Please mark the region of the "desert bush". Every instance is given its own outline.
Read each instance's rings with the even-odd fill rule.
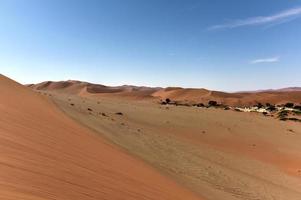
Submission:
[[[215,101],[210,100],[208,103],[209,106],[217,106],[217,102]]]
[[[161,105],[166,105],[167,104],[164,100],[163,102],[162,100]]]
[[[297,122],[301,122],[301,119],[295,118],[287,118],[288,120]]]
[[[199,103],[195,106],[199,107],[203,107],[206,106],[202,103]]]
[[[284,110],[281,111],[277,114],[279,115],[283,115],[287,116],[289,112],[290,111]]]
[[[281,120],[286,120],[287,118],[285,117],[287,117],[289,112],[285,110],[283,110],[278,113],[278,118]]]
[[[297,115],[301,115],[301,111],[299,110],[296,110],[292,111],[292,112]]]
[[[114,114],[119,115],[123,115],[123,113],[121,112],[117,112]]]
[[[168,104],[172,101],[168,98],[165,99],[166,104]]]
[[[256,103],[258,104],[254,106],[260,108],[258,109],[263,108],[263,104],[261,103]]]
[[[275,111],[276,110],[276,106],[270,104],[267,108],[268,111]]]
[[[301,112],[301,105],[297,105],[293,107],[295,108],[293,109],[300,110]]]
[[[88,111],[94,111],[90,108],[87,108]]]
[[[285,107],[289,108],[293,108],[294,107],[294,103],[289,103],[291,102],[287,103],[286,102]]]

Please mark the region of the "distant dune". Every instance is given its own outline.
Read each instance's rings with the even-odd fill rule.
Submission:
[[[13,200],[45,200],[49,199],[64,200],[79,200],[108,199],[112,200],[131,199],[177,200],[188,199],[195,200],[199,199],[191,193],[142,162],[130,156],[119,148],[109,144],[93,132],[81,126],[66,116],[46,98],[15,82],[1,75],[0,76],[0,164],[0,199]],[[74,92],[83,88],[84,83],[67,81],[59,83],[46,82],[35,87],[42,89],[63,89],[70,92]]]
[[[266,92],[286,92],[297,91],[301,91],[301,87],[285,87],[287,88],[275,89],[260,90],[250,91],[243,91],[247,93],[251,93]]]
[[[228,93],[217,91],[212,91],[204,89],[194,89],[174,87],[170,88],[154,88],[148,87],[126,86],[122,86],[112,87],[84,82],[76,81],[68,81],[54,82],[48,81],[37,84],[27,85],[30,87],[37,90],[55,91],[85,96],[86,95],[112,96],[132,98],[153,98],[162,99],[169,98],[173,100],[191,103],[206,103],[211,100],[217,101],[219,103],[231,106],[248,106],[260,103],[283,104],[289,102],[300,104],[301,102],[301,88],[297,87],[285,88],[277,90],[268,90],[245,92]]]
[[[140,87],[134,86],[125,85],[123,86],[111,87],[98,84],[94,84],[86,82],[82,82],[78,81],[69,80],[67,81],[62,81],[56,82],[48,81],[37,84],[33,84],[27,85],[29,87],[33,89],[39,90],[56,91],[71,94],[85,95],[102,94],[113,96],[120,96],[131,97],[142,98],[151,97],[153,93],[161,89],[161,88]]]

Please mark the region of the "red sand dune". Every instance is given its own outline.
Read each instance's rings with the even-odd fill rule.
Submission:
[[[208,103],[208,101],[213,100],[217,101],[217,102],[225,105],[234,106],[249,106],[254,105],[260,102],[260,103],[283,104],[290,102],[297,103],[297,104],[301,103],[301,91],[279,91],[257,92],[245,92],[229,93],[217,91],[211,91],[204,89],[193,89],[177,88],[172,90],[168,89],[163,89],[152,94],[153,96],[161,98],[169,98],[173,100],[182,101],[192,102],[197,103]]]
[[[0,76],[0,152],[0,199],[13,200],[19,199],[26,200],[37,200],[54,199],[58,200],[97,199],[113,200],[118,199],[148,199],[161,200],[189,199],[194,200],[198,198],[169,179],[160,174],[142,162],[132,157],[106,142],[89,130],[77,124],[67,117],[50,102],[36,93],[1,75]],[[66,89],[72,84],[62,84]]]
[[[53,90],[71,94],[79,94],[83,96],[88,95],[104,95],[141,98],[157,98],[162,99],[169,98],[173,100],[190,102],[193,103],[208,103],[209,100],[214,100],[220,103],[231,106],[247,106],[254,105],[258,103],[284,104],[288,102],[292,102],[297,104],[301,104],[301,92],[300,88],[286,88],[278,90],[270,90],[262,91],[229,93],[217,91],[212,91],[204,89],[189,89],[176,87],[172,88],[153,88],[147,87],[125,86],[111,87],[84,82],[74,81],[70,81],[52,82],[48,81],[34,85],[28,85],[32,88],[38,90]]]
[[[44,90],[62,92],[72,94],[76,94],[84,96],[87,95],[103,95],[118,96],[129,97],[140,98],[153,97],[150,95],[156,91],[160,89],[161,88],[140,87],[127,85],[121,86],[111,87],[98,84],[95,84],[84,82],[70,80],[68,81],[62,81],[56,82],[48,81],[37,84],[34,84],[26,85],[33,89],[40,90]]]

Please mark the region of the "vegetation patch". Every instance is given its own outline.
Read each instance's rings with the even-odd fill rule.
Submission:
[[[297,115],[301,115],[301,110],[293,110],[292,112]]]

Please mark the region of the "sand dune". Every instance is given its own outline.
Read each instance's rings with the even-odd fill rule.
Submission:
[[[51,91],[53,90],[71,94],[79,94],[82,96],[102,96],[136,98],[142,99],[149,98],[162,99],[169,98],[173,100],[190,103],[208,103],[208,101],[213,100],[226,105],[233,106],[250,106],[259,103],[284,104],[288,102],[292,102],[297,104],[301,104],[301,93],[300,88],[286,88],[278,90],[272,90],[262,91],[229,93],[217,91],[212,91],[204,89],[190,89],[173,87],[175,88],[152,88],[146,87],[126,86],[110,87],[102,85],[87,83],[86,82],[72,81],[50,82],[49,81],[34,85],[28,85],[32,88],[38,90],[44,90]]]
[[[103,137],[125,149],[132,154],[142,159],[192,190],[209,200],[281,200],[285,199],[294,200],[301,200],[301,125],[297,122],[285,122],[269,117],[254,113],[243,113],[213,108],[204,108],[161,105],[150,99],[143,101],[129,100],[125,98],[114,98],[96,95],[88,96],[72,95],[54,91],[41,93],[50,99],[72,118],[96,131]],[[178,90],[170,87],[169,91]],[[121,112],[122,116],[115,114]]]
[[[0,178],[0,199],[13,200],[21,199],[26,200],[41,200],[52,199],[63,200],[70,199],[74,200],[101,199],[148,199],[165,199],[189,199],[193,200],[200,199],[193,194],[140,161],[130,156],[118,148],[108,143],[90,130],[79,125],[66,116],[47,99],[25,87],[1,75],[0,80]],[[68,88],[74,83],[64,83],[58,87]],[[57,85],[46,83],[47,87],[57,89]]]
[[[265,92],[286,92],[297,91],[301,91],[301,87],[285,87],[287,88],[273,89],[262,90],[248,91],[244,91],[250,93]]]
[[[94,84],[85,82],[75,81],[70,80],[68,81],[62,81],[56,82],[48,81],[37,84],[33,84],[27,85],[31,88],[37,90],[43,90],[61,92],[71,94],[75,94],[83,96],[103,95],[110,96],[115,96],[120,97],[120,96],[132,98],[144,98],[151,97],[151,94],[160,89],[160,88],[139,87],[126,85],[122,86],[111,87],[98,84]]]
[[[255,92],[233,93],[229,93],[217,91],[211,91],[204,89],[186,89],[180,88],[172,90],[167,89],[163,89],[152,94],[152,96],[162,98],[160,99],[169,98],[173,100],[190,102],[197,103],[208,103],[208,101],[213,100],[225,105],[234,106],[251,106],[259,103],[266,104],[264,103],[279,104],[284,104],[288,102],[292,102],[297,104],[301,104],[301,91],[296,90],[284,91]]]

